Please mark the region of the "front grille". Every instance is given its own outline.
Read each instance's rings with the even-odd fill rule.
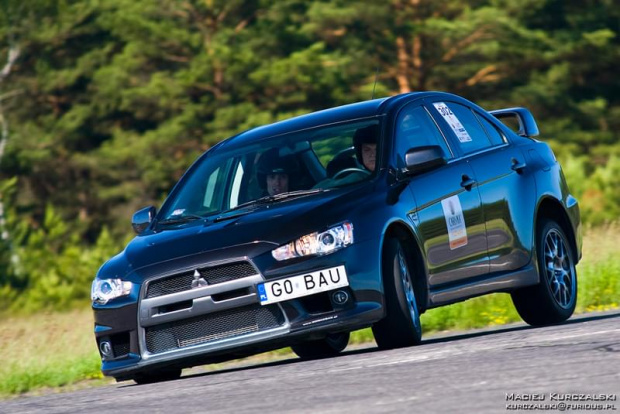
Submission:
[[[274,328],[283,325],[285,321],[282,313],[277,305],[271,305],[263,306],[256,304],[249,306],[208,314],[193,318],[146,328],[146,342],[147,350],[152,353],[159,353],[194,345],[201,344]]]
[[[255,268],[249,262],[243,261],[210,267],[206,267],[197,269],[202,278],[206,280],[208,284],[212,285],[242,278],[258,274]],[[146,298],[151,298],[170,294],[190,290],[194,278],[194,270],[149,282]]]

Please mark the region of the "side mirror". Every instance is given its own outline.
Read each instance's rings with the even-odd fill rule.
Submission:
[[[409,149],[405,155],[405,166],[404,171],[406,175],[412,175],[435,168],[436,167],[446,164],[446,160],[444,157],[444,151],[440,146],[434,145],[429,146],[425,146]]]
[[[539,135],[539,130],[536,122],[531,112],[527,108],[519,107],[511,108],[488,111],[491,114],[517,133],[518,135],[532,138]]]
[[[154,218],[157,210],[154,206],[149,206],[135,212],[132,218],[132,228],[136,234],[140,234],[150,225]]]

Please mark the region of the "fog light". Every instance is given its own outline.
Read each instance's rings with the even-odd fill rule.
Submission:
[[[334,302],[335,303],[339,305],[343,305],[349,300],[349,296],[347,292],[342,290],[338,290],[332,294],[332,298]]]
[[[99,346],[100,351],[103,357],[107,359],[113,358],[113,354],[111,345],[109,341],[102,341]]]

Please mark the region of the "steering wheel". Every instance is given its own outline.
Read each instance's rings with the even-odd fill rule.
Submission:
[[[367,170],[361,168],[351,167],[352,168],[347,168],[336,173],[332,178],[332,179],[336,180],[340,178],[342,176],[347,174],[356,173],[361,173],[366,176],[370,176],[371,172]]]

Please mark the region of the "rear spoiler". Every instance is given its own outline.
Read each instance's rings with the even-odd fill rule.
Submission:
[[[531,112],[526,108],[518,107],[495,110],[488,112],[501,121],[510,120],[518,122],[518,129],[517,133],[518,135],[531,138],[539,135],[539,130],[536,122]]]

